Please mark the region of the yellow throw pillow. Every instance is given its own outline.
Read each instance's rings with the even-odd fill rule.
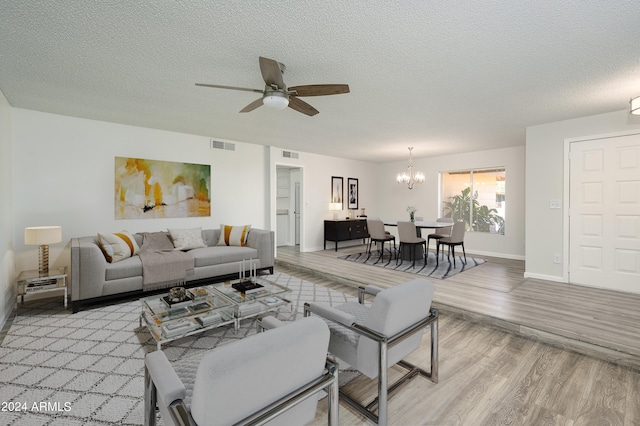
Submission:
[[[220,225],[220,238],[217,245],[236,246],[246,246],[248,235],[251,225],[240,226]]]
[[[114,263],[138,254],[139,250],[139,247],[133,235],[126,231],[122,231],[118,233],[109,234],[105,233],[98,233],[98,243],[105,256],[106,260],[110,263]]]

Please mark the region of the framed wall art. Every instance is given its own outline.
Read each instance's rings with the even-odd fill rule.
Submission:
[[[343,178],[341,177],[332,176],[331,181],[331,204],[335,204],[338,203],[342,205],[342,209],[344,209],[343,190]]]
[[[348,178],[348,183],[347,187],[348,195],[348,209],[358,209],[359,197],[358,191],[359,187],[358,178]]]
[[[202,217],[211,215],[210,205],[211,165],[206,165],[123,157],[115,157],[115,219],[166,218]]]

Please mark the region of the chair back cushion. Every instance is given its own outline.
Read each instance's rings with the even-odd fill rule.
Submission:
[[[291,323],[238,341],[221,347],[206,353],[198,366],[191,403],[191,414],[199,426],[207,425],[234,424],[294,391],[312,380],[321,376],[324,370],[329,340],[329,330],[324,321],[317,317],[307,317]],[[312,397],[275,419],[268,424],[306,424],[314,418],[318,399]]]
[[[367,218],[367,229],[371,238],[374,239],[386,239],[384,224],[381,220],[377,219]]]
[[[401,243],[419,243],[424,241],[424,239],[417,237],[417,233],[415,223],[409,222],[398,221],[397,223],[399,239]]]
[[[450,237],[441,240],[441,242],[446,243],[461,243],[464,241],[464,237],[466,229],[466,222],[456,222],[453,226]]]
[[[384,290],[377,294],[371,306],[365,325],[389,338],[425,318],[429,315],[434,289],[434,284],[423,278],[417,278],[394,287]],[[378,344],[370,339],[361,336],[358,345],[358,370],[372,378],[378,376],[379,353]],[[418,348],[422,339],[422,333],[418,333],[396,345],[388,351],[388,367],[396,363]]]

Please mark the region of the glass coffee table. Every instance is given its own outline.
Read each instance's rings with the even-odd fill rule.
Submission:
[[[168,292],[140,299],[142,304],[142,310],[139,321],[141,327],[144,322],[157,344],[157,349],[161,351],[161,345],[188,336],[199,333],[228,324],[234,324],[234,330],[238,330],[241,320],[259,315],[291,303],[286,297],[292,290],[260,277],[253,277],[251,280],[263,286],[252,293],[243,293],[233,288],[233,284],[239,283],[240,279],[186,289],[190,299],[173,304],[168,298]]]

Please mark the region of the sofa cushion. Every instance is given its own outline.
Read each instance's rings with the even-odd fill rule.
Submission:
[[[107,233],[98,233],[98,240],[99,246],[104,254],[106,259],[110,263],[115,263],[127,258],[129,258],[139,252],[139,247],[133,235],[126,231],[120,231],[122,232],[113,234]]]
[[[188,250],[197,248],[206,247],[202,237],[202,228],[198,227],[199,228],[185,229],[168,229],[174,244],[176,250]]]
[[[115,263],[113,263],[107,266],[105,273],[105,280],[107,281],[142,276],[142,264],[139,256],[134,256]]]
[[[258,252],[256,249],[249,247],[225,246],[214,246],[212,247],[199,248],[191,250],[188,253],[194,257],[194,266],[197,267],[209,266],[234,262],[241,262],[242,260],[257,259],[258,257]]]

